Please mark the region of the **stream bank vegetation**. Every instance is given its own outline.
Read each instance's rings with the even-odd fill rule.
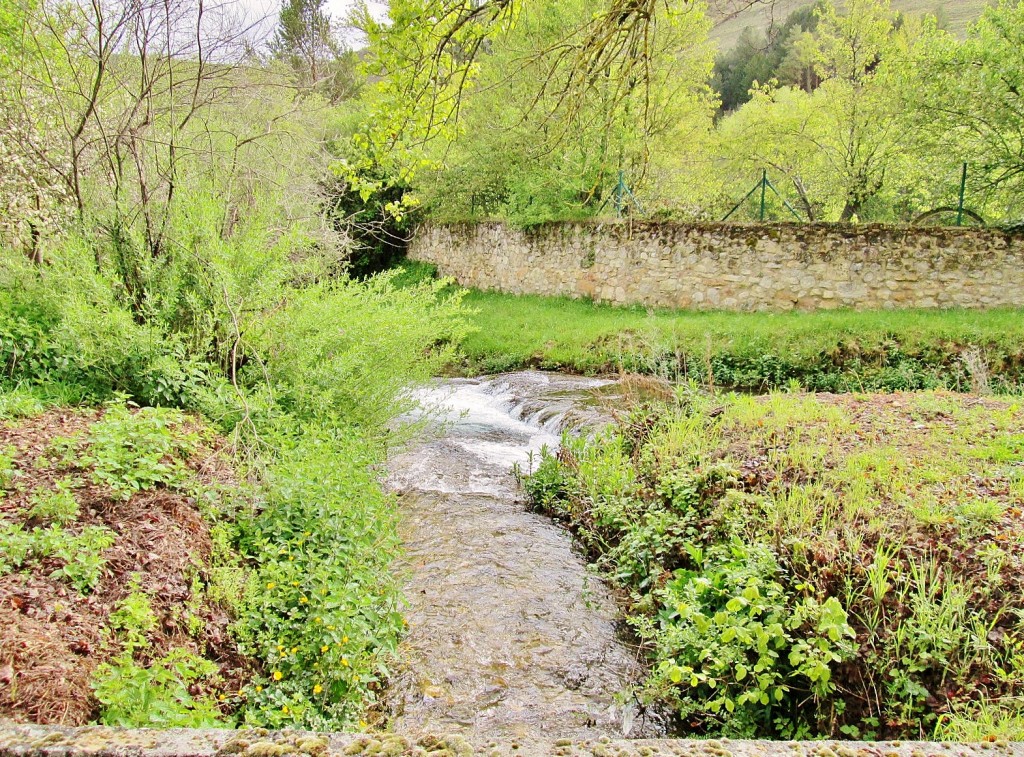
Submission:
[[[545,454],[524,481],[535,507],[571,527],[607,579],[629,596],[629,621],[652,664],[641,697],[671,706],[684,733],[733,737],[992,740],[1024,738],[1024,608],[1021,555],[1024,490],[1024,408],[1017,402],[938,392],[833,395],[794,392],[757,396],[710,393],[682,384],[668,402],[641,404],[596,438],[566,436],[558,455]]]
[[[764,392],[798,385],[809,391],[848,392],[944,389],[960,392],[1019,394],[1024,390],[1024,313],[1017,309],[955,310],[828,311],[776,313],[693,312],[605,305],[586,300],[470,290],[463,301],[472,311],[473,330],[463,341],[461,358],[447,370],[465,376],[525,369],[560,370],[587,375],[637,374],[746,392]],[[404,286],[435,278],[435,266],[406,260],[394,280]]]
[[[596,15],[591,3],[478,3],[459,0],[391,0],[389,22],[363,17],[369,48],[362,64],[340,47],[322,1],[287,0],[272,46],[262,48],[229,3],[159,0],[67,3],[28,0],[0,5],[0,365],[0,618],[12,632],[0,639],[0,716],[48,723],[147,726],[243,725],[341,730],[375,722],[374,708],[403,625],[390,561],[396,550],[394,502],[380,490],[376,468],[400,437],[391,423],[407,409],[408,389],[452,364],[472,325],[463,295],[436,281],[402,282],[394,272],[368,278],[394,258],[414,220],[503,216],[517,223],[606,214],[621,171],[644,206],[665,216],[717,217],[766,163],[788,177],[815,218],[902,220],[948,196],[947,161],[975,160],[969,190],[994,221],[1018,217],[1020,168],[1019,67],[1013,67],[1024,13],[1008,0],[988,10],[964,42],[943,33],[937,23],[899,20],[882,0],[859,0],[848,17],[824,6],[803,60],[825,83],[816,92],[766,82],[736,114],[715,121],[718,102],[708,83],[715,56],[702,3],[611,1]],[[757,541],[735,566],[715,542],[672,568],[705,569],[770,608],[737,620],[737,636],[783,606],[788,620],[763,624],[767,647],[808,680],[793,684],[771,672],[755,698],[740,672],[718,711],[737,712],[735,730],[799,734],[834,723],[866,735],[958,717],[963,706],[1003,724],[1000,696],[1018,696],[1004,593],[957,616],[992,624],[988,645],[964,660],[962,636],[903,653],[965,662],[946,682],[915,670],[900,694],[871,695],[833,666],[854,665],[864,600],[800,589],[783,572],[807,568],[778,544]],[[1016,313],[900,315],[908,324],[891,350],[888,328],[848,315],[846,348],[866,367],[844,384],[844,371],[812,368],[836,322],[788,320],[792,343],[751,327],[738,362],[709,346],[698,315],[685,350],[724,357],[711,372],[716,383],[759,388],[789,382],[831,389],[982,385],[959,347],[977,343],[993,386],[1019,381]],[[543,362],[599,371],[607,355],[634,355],[660,374],[676,346],[631,350],[596,327],[592,339],[566,341],[572,359]],[[651,684],[671,698],[696,675],[695,691],[719,687],[719,671],[685,660],[686,629],[679,625]],[[965,517],[1002,526],[1020,495],[1016,479],[935,528],[960,528]],[[473,347],[489,371],[534,359],[539,347],[507,332],[514,348]],[[933,584],[973,593],[969,577],[945,567]],[[989,549],[992,590],[1015,563]],[[841,681],[860,697],[842,714],[831,686]],[[646,436],[622,455],[622,481],[642,480],[630,467]],[[617,502],[642,509],[657,501],[629,487]],[[918,570],[900,541],[891,563]],[[696,709],[685,716],[712,730],[714,717]],[[929,696],[953,702],[949,714],[931,708]],[[880,604],[905,590],[892,577]],[[660,625],[637,626],[657,646]],[[849,57],[867,30],[870,50]],[[721,316],[718,335],[741,324]],[[774,701],[794,709],[783,724]],[[571,476],[546,462],[545,475]],[[717,600],[694,595],[694,609]]]

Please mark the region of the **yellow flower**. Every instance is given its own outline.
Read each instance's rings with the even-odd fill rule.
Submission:
[[[321,653],[323,653],[327,652],[329,648],[327,645],[323,645],[320,649]]]
[[[297,581],[293,581],[291,585],[294,587],[298,587],[299,586],[299,582]]]
[[[343,636],[342,641],[342,643],[348,643],[349,639],[349,637],[345,636]]]
[[[328,594],[328,590],[327,588],[323,588],[321,591],[322,596],[323,595],[327,595]]]
[[[291,650],[291,654],[295,655],[298,650],[298,647],[292,647]]]
[[[289,561],[294,561],[294,556],[289,556]]]
[[[283,677],[283,675],[281,671],[274,671],[273,674],[273,679],[276,681],[280,681]]]
[[[323,690],[321,685],[320,684],[316,684],[313,689],[314,694],[320,694]]]
[[[349,666],[349,662],[347,658],[348,657],[343,657],[341,663],[343,667],[347,667]]]
[[[263,689],[264,688],[260,685],[257,685],[256,688],[257,693],[261,692]]]
[[[308,599],[304,596],[301,596],[299,602],[302,604],[308,603]]]
[[[273,582],[268,582],[265,587],[269,590],[275,588],[276,584]]]
[[[225,696],[227,695],[221,694],[219,696],[219,701],[226,701],[227,697]]]
[[[315,619],[315,622],[319,623],[323,623],[323,621],[321,617],[317,616]]]
[[[280,652],[281,652],[284,650],[284,646],[282,645],[278,645],[277,647],[277,651]]]
[[[335,626],[333,625],[329,625],[327,626],[328,630],[335,630]]]
[[[358,725],[362,728],[364,728],[368,727],[368,723],[364,720],[360,720]]]
[[[246,696],[245,692],[241,689],[239,689],[237,693],[237,695],[244,698]]]
[[[287,705],[283,705],[282,708],[282,712],[286,714],[289,712],[289,709]]]

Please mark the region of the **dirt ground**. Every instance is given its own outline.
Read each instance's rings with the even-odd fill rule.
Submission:
[[[228,629],[231,620],[227,607],[204,600],[190,603],[194,581],[205,585],[212,551],[210,531],[193,498],[184,492],[163,488],[136,493],[126,500],[111,496],[111,491],[90,481],[87,469],[66,467],[53,452],[53,441],[83,434],[103,413],[62,409],[29,420],[0,424],[0,449],[14,458],[13,487],[0,500],[0,520],[21,524],[28,530],[41,524],[26,516],[27,504],[34,491],[54,489],[56,480],[72,476],[76,482],[73,492],[80,508],[80,518],[66,527],[73,533],[90,524],[106,526],[116,533],[116,543],[104,552],[105,565],[101,580],[92,593],[84,594],[51,573],[62,565],[58,558],[31,560],[18,570],[0,578],[0,718],[43,724],[82,725],[96,720],[98,712],[89,681],[97,666],[118,654],[121,645],[106,631],[109,615],[132,590],[132,577],[149,596],[158,622],[144,656],[155,659],[175,648],[185,648],[217,663],[221,672],[218,688],[236,692],[250,663],[240,655]],[[231,486],[232,472],[217,440],[208,435],[187,464],[201,484]]]

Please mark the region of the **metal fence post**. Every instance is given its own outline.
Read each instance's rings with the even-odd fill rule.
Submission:
[[[764,222],[766,213],[766,192],[768,183],[767,176],[767,169],[763,169],[761,185],[760,210],[760,221]]]
[[[965,198],[966,184],[968,168],[968,164],[965,162],[962,167],[962,172],[961,181],[958,204],[958,209],[956,223],[958,227],[962,226],[965,206]]]

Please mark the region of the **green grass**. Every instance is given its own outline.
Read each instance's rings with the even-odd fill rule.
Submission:
[[[567,437],[557,458],[549,455],[524,483],[538,509],[568,522],[607,577],[632,598],[630,619],[652,662],[642,697],[672,706],[689,733],[735,737],[805,738],[810,737],[999,739],[1024,737],[1024,600],[1020,591],[1021,512],[1024,507],[1024,413],[1019,402],[929,392],[832,396],[779,393],[764,397],[702,393],[682,387],[671,402],[623,414],[620,427],[593,439]]]
[[[833,391],[934,388],[969,390],[987,382],[997,388],[1019,388],[1024,377],[1024,318],[1019,310],[996,310],[752,313],[666,311],[596,305],[588,301],[471,291],[464,303],[478,312],[472,319],[477,329],[463,344],[466,362],[458,369],[466,373],[498,372],[527,367],[565,370],[588,374],[623,371],[693,379],[715,385],[756,391],[784,387],[795,381],[807,388]]]

